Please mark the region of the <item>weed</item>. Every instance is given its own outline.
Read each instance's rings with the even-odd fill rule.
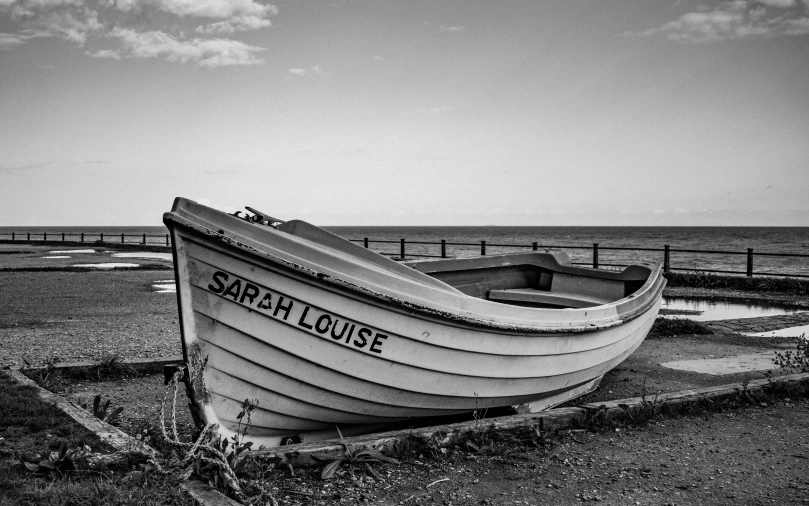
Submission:
[[[62,473],[74,470],[75,466],[71,457],[74,452],[68,452],[68,441],[63,441],[58,451],[46,455],[36,454],[32,461],[21,460],[22,464],[30,471],[35,472],[47,472],[56,471]]]
[[[720,276],[710,273],[685,273],[669,272],[666,276],[669,287],[689,287],[719,289],[734,289],[743,291],[762,292],[778,292],[796,295],[809,295],[809,281],[792,278],[762,277]]]
[[[401,460],[406,459],[416,454],[424,445],[424,439],[410,432],[407,436],[399,439],[394,442],[391,449],[391,453]]]
[[[499,435],[493,423],[488,427],[476,424],[475,427],[467,431],[464,435],[464,444],[476,452],[482,454],[491,454],[495,453]]]
[[[440,429],[425,439],[425,447],[434,459],[446,455],[447,451],[446,445],[449,443],[450,439],[449,435],[442,435]]]
[[[804,373],[809,372],[809,339],[804,334],[796,338],[796,348],[794,351],[790,350],[783,352],[775,352],[774,362],[780,368],[792,373]]]
[[[386,456],[376,449],[352,449],[346,444],[338,426],[337,430],[344,447],[344,454],[328,463],[321,472],[321,479],[327,480],[334,476],[342,463],[348,463],[349,467],[349,471],[353,476],[353,468],[357,465],[364,464],[368,472],[378,479],[383,478],[369,465],[372,463],[384,462],[398,464],[398,460],[392,457]]]
[[[530,440],[533,444],[533,445],[544,449],[551,446],[548,431],[545,430],[544,422],[544,418],[540,418],[539,423],[537,424],[532,424],[530,427],[530,434],[529,432]]]
[[[65,384],[65,380],[61,371],[57,367],[61,361],[60,357],[54,355],[46,358],[44,362],[45,369],[38,368],[33,370],[31,363],[23,357],[26,366],[23,370],[26,374],[30,378],[43,388],[50,391],[57,392],[63,389]]]
[[[101,403],[102,395],[95,395],[91,412],[87,403],[81,403],[82,408],[89,411],[97,418],[112,425],[116,425],[118,421],[118,417],[124,409],[123,407],[118,407],[109,412],[108,411],[111,401],[109,398],[105,403]]]
[[[111,377],[117,378],[129,375],[134,373],[134,369],[130,366],[124,363],[120,354],[116,353],[105,353],[95,364],[89,368],[89,373],[95,375],[98,380]]]
[[[172,477],[149,472],[138,472],[129,474],[111,475],[103,473],[69,472],[63,475],[56,473],[31,472],[21,466],[0,466],[0,504],[13,504],[19,506],[64,505],[128,505],[151,506],[163,505],[182,506],[193,506],[196,502],[179,487]]]
[[[649,338],[662,337],[670,337],[680,335],[688,335],[690,334],[705,335],[713,334],[713,330],[702,324],[686,318],[658,318],[655,321],[649,334]]]
[[[258,407],[258,400],[245,399],[240,405],[241,411],[237,416],[238,424],[235,434],[229,439],[222,438],[212,445],[215,449],[225,456],[225,461],[234,475],[238,477],[243,476],[243,472],[247,459],[242,453],[249,451],[253,443],[244,441],[250,425],[252,412]],[[231,486],[228,472],[220,466],[210,463],[206,463],[201,459],[195,463],[195,474],[212,485],[220,489],[225,488],[224,485]],[[245,417],[244,427],[242,424]]]

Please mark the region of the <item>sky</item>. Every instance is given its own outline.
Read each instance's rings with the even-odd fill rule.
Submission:
[[[280,219],[302,219],[320,225],[686,225],[809,226],[809,0],[724,1],[656,0],[308,0],[267,3],[255,0],[0,0],[0,226],[159,225],[177,195],[230,212],[250,205]]]

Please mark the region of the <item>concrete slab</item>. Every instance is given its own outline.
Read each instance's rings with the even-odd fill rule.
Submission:
[[[737,355],[718,358],[705,358],[674,361],[659,364],[662,366],[673,369],[695,372],[703,374],[718,375],[736,374],[751,371],[762,371],[770,369],[776,366],[773,361],[774,355],[772,351],[754,353]]]
[[[761,332],[747,333],[745,335],[765,337],[794,337],[809,336],[809,325],[802,325],[804,326],[799,326],[779,329],[775,330]]]
[[[787,328],[809,325],[809,312],[800,312],[797,313],[775,316],[752,318],[747,318],[706,322],[707,325],[721,331],[729,331],[749,334],[772,331]]]

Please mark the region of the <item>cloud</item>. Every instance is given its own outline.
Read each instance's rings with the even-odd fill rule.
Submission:
[[[209,68],[236,65],[248,65],[260,63],[262,60],[256,57],[254,53],[265,50],[263,48],[249,45],[240,41],[229,39],[179,39],[161,31],[138,32],[130,29],[116,27],[110,32],[109,36],[118,40],[122,46],[122,50],[124,57],[145,59],[152,58],[160,58],[170,62],[186,63],[190,62],[202,67]]]
[[[307,69],[305,68],[293,68],[288,70],[288,73],[295,76],[308,77],[325,75],[318,64]]]
[[[434,106],[426,107],[426,106],[406,108],[393,108],[387,110],[390,112],[403,115],[413,115],[436,114],[446,114],[454,111],[453,106],[444,105],[440,106]]]
[[[271,26],[270,17],[278,14],[278,10],[274,5],[262,3],[252,0],[110,0],[108,4],[124,12],[141,12],[147,10],[153,10],[165,12],[183,18],[204,18],[217,21],[199,26],[194,30],[198,33],[233,33],[237,31],[254,30]]]
[[[0,50],[9,50],[23,44],[27,41],[20,36],[21,35],[0,32]]]
[[[24,28],[17,37],[21,40],[39,36],[56,37],[82,45],[86,42],[88,35],[98,32],[103,29],[103,25],[98,19],[98,12],[84,4],[83,0],[1,0],[0,5],[0,14],[8,14],[12,20],[19,23]]]
[[[182,17],[198,17],[224,20],[242,17],[267,17],[279,13],[274,5],[260,3],[253,0],[114,0],[107,3],[125,12],[139,9],[152,8]]]
[[[120,60],[121,58],[119,51],[106,49],[105,50],[87,51],[88,55],[95,58],[109,58],[113,59]]]
[[[43,168],[53,162],[40,162],[42,163],[27,164],[13,165],[9,166],[1,165],[0,168],[0,174],[12,174],[23,171],[39,169]]]
[[[235,175],[240,174],[240,171],[233,169],[210,169],[206,170],[197,171],[197,174],[204,175]]]
[[[758,37],[793,36],[809,35],[809,18],[805,14],[804,8],[792,0],[736,0],[723,2],[715,9],[701,8],[683,15],[678,19],[667,23],[659,27],[628,35],[650,36],[663,34],[670,40],[681,43],[709,43],[726,40],[734,40]]]
[[[269,20],[256,17],[238,17],[227,20],[199,26],[194,30],[198,33],[233,33],[237,31],[247,31],[272,26]]]
[[[787,8],[794,7],[796,4],[795,0],[758,0],[758,2],[767,6],[785,9]]]
[[[255,0],[93,0],[0,0],[0,18],[7,16],[17,26],[8,32],[0,32],[0,50],[13,50],[35,37],[53,37],[73,42],[81,46],[88,45],[88,40],[114,40],[120,47],[101,49],[90,47],[85,52],[89,57],[105,59],[140,58],[159,58],[170,62],[189,63],[208,68],[238,65],[251,65],[263,62],[256,54],[265,49],[232,39],[208,35],[233,33],[264,28],[271,25],[269,18],[279,12],[275,6]],[[188,38],[175,19],[186,19],[198,25],[195,31],[201,36]],[[129,13],[145,22],[147,27],[132,28],[122,19],[121,12]],[[154,19],[166,19],[165,14],[156,17],[149,15],[156,12],[166,13],[176,18],[164,21],[163,26],[155,26]],[[313,67],[308,72],[319,74],[319,68]]]
[[[463,31],[465,30],[465,26],[461,25],[452,26],[442,25],[439,28],[440,31],[447,32],[458,32]]]

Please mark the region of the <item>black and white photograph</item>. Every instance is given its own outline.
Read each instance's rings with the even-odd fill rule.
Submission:
[[[257,506],[362,505],[809,505],[809,0],[0,0],[0,506],[241,505]]]

